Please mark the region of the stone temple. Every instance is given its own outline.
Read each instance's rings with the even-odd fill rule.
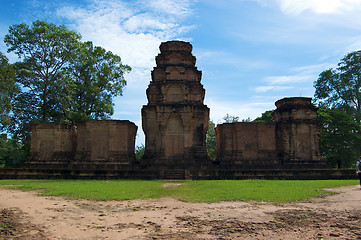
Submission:
[[[216,161],[211,161],[207,155],[205,139],[208,127],[210,109],[204,104],[205,90],[201,83],[202,73],[196,67],[196,59],[192,54],[192,44],[181,41],[171,41],[160,44],[160,52],[156,58],[156,65],[151,74],[151,80],[146,93],[149,102],[142,109],[142,125],[145,136],[145,152],[143,158],[139,160],[135,159],[134,148],[137,126],[128,120],[86,121],[74,126],[56,124],[47,124],[33,125],[32,130],[30,156],[21,169],[0,169],[0,178],[73,178],[92,179],[96,178],[107,179],[113,178],[144,179],[234,179],[257,178],[302,179],[353,178],[355,173],[350,170],[333,170],[329,168],[322,157],[320,149],[320,139],[321,127],[317,120],[317,108],[312,105],[311,98],[294,97],[281,99],[275,103],[276,109],[273,114],[274,123],[241,122],[220,124],[216,127],[217,157]]]
[[[196,59],[192,54],[192,45],[188,43],[177,41],[165,42],[160,45],[160,53],[156,58],[156,66],[152,72],[152,79],[147,90],[148,104],[142,107],[142,124],[146,139],[145,144],[146,148],[142,163],[146,165],[176,167],[182,167],[200,164],[208,159],[207,154],[205,140],[206,133],[208,129],[209,113],[209,108],[203,103],[205,95],[205,90],[200,82],[202,73],[195,67]]]

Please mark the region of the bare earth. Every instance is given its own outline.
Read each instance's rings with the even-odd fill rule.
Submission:
[[[0,239],[184,239],[307,239],[361,239],[361,191],[359,186],[351,186],[332,189],[339,194],[301,202],[282,204],[251,202],[190,203],[186,203],[170,198],[124,201],[111,201],[69,200],[59,197],[43,197],[37,196],[38,192],[24,192],[0,188]],[[163,187],[177,187],[177,185],[167,185]]]

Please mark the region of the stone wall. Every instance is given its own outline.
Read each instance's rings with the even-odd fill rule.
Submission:
[[[32,130],[30,150],[30,159],[44,161],[48,160],[65,161],[69,159],[73,158],[75,152],[76,144],[76,127],[72,126],[56,124],[40,124],[38,125],[32,125]]]
[[[163,42],[160,46],[161,53],[156,57],[156,66],[152,72],[152,79],[147,90],[148,104],[142,107],[142,124],[146,139],[145,144],[145,153],[141,162],[143,165],[160,166],[188,166],[208,160],[205,142],[205,136],[208,128],[209,108],[203,104],[205,91],[201,83],[201,73],[195,66],[196,58],[191,54],[192,48],[190,43],[179,41]]]
[[[78,130],[77,139],[77,143],[75,159],[77,161],[96,162],[110,162],[127,163],[129,164],[135,161],[134,147],[135,143],[135,138],[137,130],[137,126],[135,124],[128,121],[110,120],[98,121],[92,120],[94,121],[86,121],[77,125]]]
[[[134,146],[137,127],[134,123],[127,121],[110,120],[100,121],[93,120],[80,123],[76,126],[72,126],[55,124],[41,124],[32,126],[32,131],[30,153],[27,163],[37,164],[47,162],[47,164],[63,162],[69,164],[73,164],[74,162],[97,163],[101,162],[106,163],[120,163],[129,164],[135,162]]]
[[[275,140],[275,124],[271,123],[257,123],[247,122],[243,123],[227,123],[217,126],[216,130],[217,150],[217,158],[223,166],[242,165],[246,166],[273,165],[275,162],[277,157]]]

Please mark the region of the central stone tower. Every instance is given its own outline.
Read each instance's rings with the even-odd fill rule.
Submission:
[[[141,163],[145,165],[149,165],[162,166],[171,168],[182,167],[187,167],[201,164],[208,159],[206,149],[205,138],[208,127],[209,115],[209,108],[203,104],[205,91],[201,83],[201,71],[198,71],[195,65],[196,59],[192,54],[192,45],[187,42],[177,41],[161,42],[160,49],[160,53],[156,58],[156,62],[157,66],[152,70],[152,80],[149,85],[147,91],[148,104],[143,106],[142,111],[142,124],[145,135],[145,153]]]

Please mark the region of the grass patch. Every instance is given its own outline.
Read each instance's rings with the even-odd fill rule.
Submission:
[[[9,188],[28,191],[41,189],[44,191],[39,195],[46,196],[64,196],[71,199],[83,198],[97,200],[120,200],[143,199],[167,197],[173,197],[183,201],[194,202],[243,201],[290,202],[304,200],[313,197],[321,196],[330,193],[322,189],[358,184],[357,180],[222,180],[200,181],[183,181],[181,186],[170,188],[163,188],[162,185],[168,181],[147,181],[125,180],[113,180],[109,181],[101,180],[0,180],[0,185],[22,185]]]
[[[1,180],[0,185],[21,185],[9,188],[28,191],[31,190],[44,190],[38,195],[45,196],[64,196],[70,199],[75,199],[80,198],[96,200],[122,200],[139,199],[158,198],[163,196],[162,187],[163,181],[135,181],[119,180],[115,181],[97,180]]]
[[[322,189],[329,188],[333,188],[341,186],[356,185],[358,181],[352,180],[241,180],[237,181],[231,180],[215,181],[191,181],[178,187],[177,189],[169,189],[172,191],[171,195],[184,201],[197,202],[208,202],[231,201],[248,201],[285,202],[291,202],[304,200],[313,197],[320,196],[331,193]]]

